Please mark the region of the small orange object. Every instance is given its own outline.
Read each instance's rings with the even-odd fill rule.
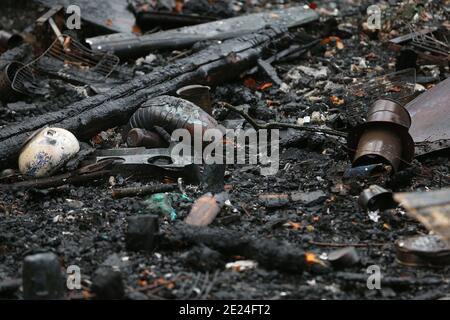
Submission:
[[[334,95],[333,94],[330,98],[330,99],[333,104],[334,105],[339,106],[345,103],[345,100],[344,99],[340,99],[340,98]]]
[[[96,145],[100,145],[103,141],[102,137],[99,135],[94,136],[91,140],[92,142],[92,143]]]
[[[294,230],[298,230],[301,229],[301,223],[290,221],[288,222],[287,223],[288,227],[289,227]]]
[[[344,46],[342,39],[336,36],[332,36],[325,38],[319,43],[322,45],[329,44],[327,43],[334,42],[337,48],[337,49],[341,50],[345,47]]]
[[[263,91],[272,87],[273,85],[273,83],[265,83],[261,85],[257,88],[262,91]]]
[[[141,33],[142,35],[142,31],[139,26],[135,25],[133,25],[132,29],[132,33],[140,35]]]
[[[317,255],[311,252],[307,252],[306,254],[305,252],[305,259],[308,264],[321,264],[321,262]]]

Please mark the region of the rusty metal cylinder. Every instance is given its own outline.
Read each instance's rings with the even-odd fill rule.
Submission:
[[[393,100],[385,99],[381,99],[374,102],[374,103],[370,108],[367,115],[367,123],[372,122],[385,122],[394,123],[402,126],[406,128],[410,128],[411,124],[411,118],[408,112],[402,105],[398,103]]]
[[[377,185],[371,185],[360,194],[358,201],[359,204],[363,209],[372,211],[379,210],[383,210],[397,207],[397,203],[394,201],[392,192],[389,191]]]
[[[155,148],[159,148],[166,147],[167,144],[157,133],[142,129],[138,128],[134,128],[129,131],[127,137],[127,143],[129,147],[138,147]]]
[[[178,96],[195,104],[211,115],[212,113],[212,105],[210,93],[210,87],[201,85],[190,85],[181,88],[176,92]]]
[[[384,128],[379,128],[373,127],[365,130],[359,140],[358,146],[354,157],[353,164],[355,166],[380,163],[381,162],[392,165],[395,171],[399,168],[401,162],[402,148],[402,141],[401,137]]]
[[[352,166],[356,167],[380,163],[388,164],[392,166],[393,172],[397,172],[400,168],[410,163],[414,157],[414,143],[408,131],[411,124],[411,118],[408,111],[400,104],[395,101],[387,99],[379,99],[369,109],[366,122],[353,129],[350,133],[347,139],[350,157],[352,158]]]

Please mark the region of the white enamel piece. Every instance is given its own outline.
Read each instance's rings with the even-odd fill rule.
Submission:
[[[49,176],[62,166],[71,158],[77,154],[80,149],[79,143],[76,137],[70,132],[64,129],[58,128],[44,128],[33,135],[25,145],[19,157],[19,169],[22,174],[32,177],[39,178]]]

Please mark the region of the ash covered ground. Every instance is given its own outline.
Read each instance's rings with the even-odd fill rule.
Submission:
[[[449,267],[436,269],[401,266],[396,260],[394,241],[402,237],[429,233],[426,229],[400,209],[379,212],[378,220],[359,207],[357,199],[361,191],[373,181],[362,180],[349,183],[342,181],[343,172],[351,165],[343,138],[291,129],[281,132],[279,172],[272,176],[262,176],[258,165],[226,166],[225,185],[230,194],[231,206],[222,210],[211,226],[219,230],[233,230],[255,239],[261,238],[278,240],[319,256],[345,246],[354,245],[360,258],[360,263],[342,268],[312,266],[300,274],[260,266],[240,271],[225,268],[226,263],[246,259],[238,256],[226,256],[215,250],[200,246],[182,248],[158,248],[152,253],[126,251],[125,243],[126,218],[145,212],[141,197],[112,199],[111,186],[133,186],[149,182],[132,175],[120,175],[79,185],[67,185],[53,189],[17,191],[9,190],[0,194],[0,280],[21,278],[21,270],[24,257],[34,253],[55,252],[63,266],[76,265],[81,268],[83,290],[68,292],[68,297],[75,299],[92,298],[90,287],[94,273],[100,266],[113,266],[120,270],[125,286],[125,299],[419,299],[440,299],[449,295]],[[349,94],[347,88],[351,84],[395,71],[396,53],[386,49],[381,42],[408,31],[401,19],[394,19],[387,28],[374,33],[362,26],[367,19],[366,9],[370,1],[314,1],[322,17],[312,25],[292,32],[299,39],[322,39],[320,43],[293,60],[275,64],[278,75],[291,89],[284,93],[261,71],[213,88],[214,116],[221,122],[242,119],[239,115],[222,109],[216,102],[223,101],[235,105],[248,105],[250,115],[259,120],[293,123],[310,115],[313,122],[344,132],[363,121],[373,97],[369,91],[358,97]],[[435,154],[414,161],[411,166],[385,179],[382,184],[394,192],[433,190],[450,186],[450,167],[447,154]],[[130,72],[148,73],[155,67],[169,63],[178,53],[155,51],[152,63],[137,66],[130,62],[124,67]],[[182,224],[192,205],[188,200],[174,203],[178,218],[173,222],[167,217],[160,218],[160,233],[173,232],[175,226]],[[444,1],[423,2],[425,10],[418,23],[426,23],[432,13],[444,20],[448,19]],[[3,126],[35,116],[32,110],[28,113],[14,113],[1,104],[0,122]],[[384,279],[380,290],[369,290],[367,286],[367,268],[373,265],[379,266]],[[301,200],[272,205],[262,202],[258,196],[266,194],[297,194]],[[13,9],[0,12],[0,24],[23,30],[27,24],[14,25],[22,13]],[[410,8],[405,2],[393,1],[398,4],[383,3],[385,11],[407,20]],[[256,1],[246,8],[247,12],[281,7],[280,1]],[[104,141],[95,147],[113,146],[120,129],[114,129],[102,135]],[[193,201],[204,193],[199,186],[187,186],[187,194]],[[22,291],[18,289],[1,298],[22,298]],[[449,68],[441,68],[435,83],[444,78]],[[37,103],[45,106],[52,103],[53,96]],[[31,22],[36,15],[29,13],[23,20]],[[412,8],[419,3],[410,2]]]

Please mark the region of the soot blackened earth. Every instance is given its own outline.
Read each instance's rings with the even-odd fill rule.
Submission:
[[[127,217],[154,213],[142,204],[143,197],[116,199],[111,196],[111,186],[136,186],[150,181],[131,175],[118,175],[93,182],[42,190],[7,190],[0,195],[0,284],[8,279],[21,279],[23,260],[27,255],[43,252],[55,252],[65,270],[72,265],[79,266],[82,274],[82,290],[67,291],[67,297],[75,299],[94,298],[100,278],[107,282],[108,296],[130,299],[434,299],[448,297],[450,289],[449,267],[437,269],[401,266],[396,260],[394,243],[398,238],[429,233],[425,228],[399,208],[370,214],[359,207],[357,200],[360,192],[374,181],[396,192],[436,189],[450,186],[450,166],[447,155],[434,155],[415,160],[410,167],[382,180],[365,180],[343,181],[343,172],[351,166],[344,139],[323,134],[290,129],[280,132],[279,171],[273,176],[260,175],[260,165],[227,165],[225,175],[225,188],[230,194],[230,205],[225,207],[210,226],[218,230],[229,231],[254,239],[273,239],[313,254],[318,257],[342,247],[354,246],[359,257],[357,263],[336,267],[313,262],[302,274],[259,266],[247,268],[226,267],[228,263],[248,258],[203,245],[184,247],[173,245],[158,246],[150,253],[126,250]],[[407,32],[408,28],[395,19],[386,30],[371,31],[364,27],[367,7],[371,1],[315,1],[321,18],[314,26],[293,31],[294,39],[310,38],[322,40],[298,57],[274,64],[277,73],[288,89],[282,90],[262,71],[213,87],[214,115],[221,123],[233,126],[242,124],[241,117],[220,107],[221,101],[246,108],[254,118],[267,122],[274,121],[294,124],[309,119],[313,124],[322,125],[344,132],[363,121],[373,96],[368,92],[356,97],[349,94],[348,86],[395,71],[395,53],[382,46],[384,40]],[[163,235],[178,231],[192,206],[192,201],[180,198],[172,204],[178,216],[174,221],[167,215],[160,215],[159,234]],[[144,73],[150,72],[152,68],[169,63],[178,53],[155,53],[152,63],[146,67],[130,66]],[[234,10],[234,15],[277,7],[281,1],[255,1],[256,5]],[[381,289],[373,290],[367,288],[370,266],[378,266],[382,274]],[[6,113],[6,106],[0,105],[2,125],[33,117],[33,113],[25,114]],[[385,12],[408,19],[408,7],[399,1],[392,1],[398,4],[384,4]],[[439,7],[428,2],[422,14],[434,14],[444,20],[448,19]],[[205,192],[199,186],[186,186],[187,199],[195,200]],[[0,298],[22,298],[22,290],[0,290]],[[288,195],[288,201],[263,201],[262,194]],[[0,22],[4,26],[18,14],[11,10]],[[121,278],[101,272],[109,267],[120,272]],[[449,68],[437,68],[443,79]],[[113,130],[109,135],[115,136],[120,130]],[[46,104],[55,101],[49,96]],[[123,291],[117,282],[123,281]],[[296,2],[283,1],[294,6]]]

